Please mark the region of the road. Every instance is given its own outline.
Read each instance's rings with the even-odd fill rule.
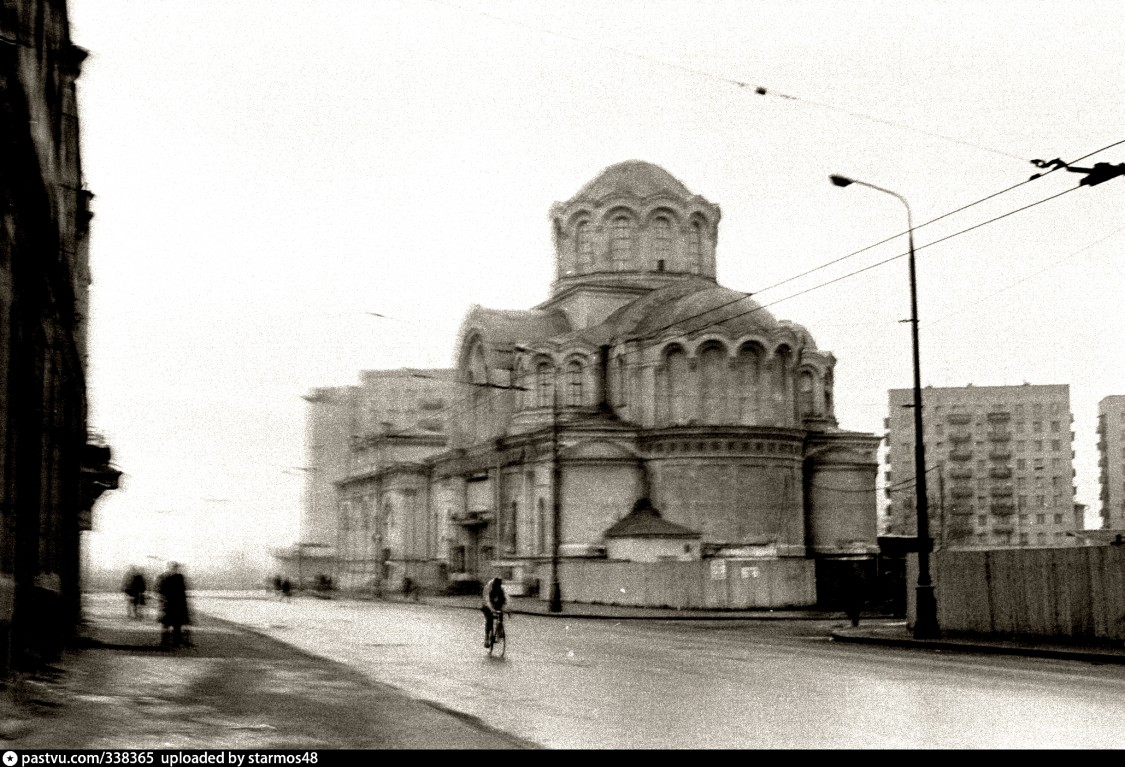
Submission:
[[[483,647],[483,618],[471,610],[417,604],[198,597],[193,607],[356,669],[372,679],[480,719],[506,732],[555,748],[1120,748],[1125,717],[1125,667],[1038,659],[952,654],[837,644],[827,640],[830,622],[618,621],[513,615],[508,623],[508,653],[504,659],[489,658]]]

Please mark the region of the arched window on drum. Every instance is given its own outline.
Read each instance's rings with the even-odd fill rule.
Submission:
[[[590,223],[587,221],[581,221],[576,225],[575,232],[575,242],[577,262],[580,271],[585,271],[592,268],[594,259],[592,236]]]
[[[703,227],[700,221],[696,220],[691,222],[688,234],[689,269],[694,273],[698,273],[702,262],[703,246]]]
[[[613,269],[619,271],[626,269],[631,257],[634,225],[632,220],[628,215],[620,214],[614,217],[611,222],[610,255]]]
[[[664,271],[672,267],[672,227],[668,216],[658,216],[652,221],[653,254],[656,260],[655,267],[657,271]]]

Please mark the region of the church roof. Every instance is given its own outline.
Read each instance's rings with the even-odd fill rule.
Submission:
[[[612,165],[604,169],[599,175],[582,187],[573,199],[582,198],[596,200],[612,195],[628,194],[644,198],[665,192],[681,199],[693,196],[685,185],[661,167],[648,162],[637,160],[631,160]]]
[[[608,529],[603,535],[607,538],[677,538],[700,537],[700,533],[678,524],[666,520],[661,517],[659,511],[643,498],[635,504],[631,512]]]
[[[489,364],[501,368],[510,368],[512,347],[517,344],[528,344],[544,339],[568,334],[572,328],[565,313],[558,309],[538,310],[498,310],[474,305],[464,319],[457,348],[463,350],[465,341],[471,334],[478,334],[492,356]]]
[[[622,307],[608,317],[604,324],[610,327],[612,335],[619,337],[645,337],[657,335],[666,330],[690,333],[720,324],[733,336],[755,333],[768,334],[776,331],[784,325],[758,303],[744,293],[720,286],[704,278],[684,280],[656,290]]]

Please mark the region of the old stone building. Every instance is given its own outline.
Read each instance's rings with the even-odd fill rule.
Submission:
[[[432,458],[431,502],[447,525],[449,576],[477,581],[498,570],[517,583],[544,584],[557,528],[562,559],[605,559],[608,533],[644,498],[686,538],[677,556],[789,561],[806,587],[814,581],[816,559],[868,555],[876,549],[875,436],[838,429],[833,405],[834,356],[818,348],[805,327],[775,318],[746,295],[716,283],[716,247],[721,211],[658,166],[634,160],[609,167],[551,213],[557,271],[549,299],[533,309],[507,312],[473,306],[464,321],[455,353],[464,406],[450,422],[452,451]]]
[[[337,526],[362,531],[361,540],[380,540],[375,566],[385,587],[405,576],[432,588],[468,587],[500,572],[514,589],[545,590],[556,554],[565,583],[563,597],[614,601],[616,595],[581,597],[610,576],[601,565],[690,568],[691,594],[628,594],[633,603],[704,605],[809,604],[815,600],[820,563],[871,556],[876,550],[876,436],[838,429],[834,412],[834,356],[818,348],[805,327],[777,319],[746,295],[716,283],[716,248],[721,210],[657,166],[634,160],[609,167],[550,214],[557,268],[548,300],[529,310],[495,310],[474,305],[463,321],[445,395],[450,401],[440,413],[449,444],[428,457],[389,464],[337,480]],[[719,594],[714,583],[732,573],[735,580]]]
[[[115,487],[120,473],[110,466],[110,447],[87,432],[85,384],[89,273],[88,244],[91,193],[85,189],[81,170],[75,81],[86,53],[71,42],[64,0],[0,0],[0,670],[54,656],[76,627],[80,616],[80,532],[90,528],[91,508],[102,491]]]

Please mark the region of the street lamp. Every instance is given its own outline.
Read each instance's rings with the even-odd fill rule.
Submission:
[[[552,546],[550,564],[550,587],[548,605],[548,612],[555,613],[562,612],[561,588],[559,578],[559,556],[561,525],[561,468],[559,458],[558,403],[558,371],[552,362],[551,431],[551,453],[552,457],[551,478],[552,528]],[[533,350],[523,345],[515,345],[514,350],[525,353],[537,353]]]
[[[912,215],[908,201],[896,192],[865,182],[838,175],[830,175],[830,181],[836,186],[845,187],[855,183],[894,196],[906,207],[908,223],[909,267],[910,286],[913,366],[913,389],[915,476],[918,553],[919,572],[916,588],[916,613],[913,633],[915,638],[934,638],[940,634],[937,618],[937,608],[933,584],[930,573],[929,556],[932,545],[929,534],[928,507],[923,429],[923,412],[920,369],[916,279]]]

